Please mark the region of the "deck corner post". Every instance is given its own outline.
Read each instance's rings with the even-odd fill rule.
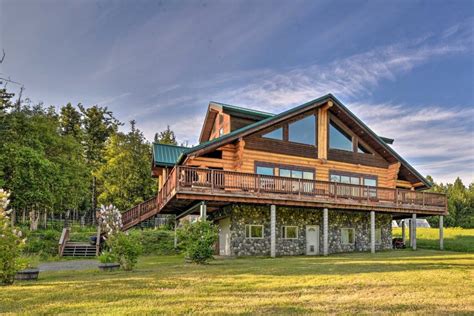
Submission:
[[[328,218],[328,210],[329,209],[325,208],[323,210],[323,255],[326,256],[328,255],[328,236],[329,230],[328,223],[329,225]]]
[[[412,249],[415,250],[417,249],[416,240],[416,235],[417,221],[417,217],[416,213],[413,213],[412,218],[412,237]]]
[[[375,211],[371,211],[370,214],[370,233],[371,249],[371,253],[375,253]]]
[[[177,249],[177,234],[178,220],[175,219],[174,224],[174,249]]]
[[[406,232],[405,230],[406,226],[405,228],[406,223],[405,219],[403,219],[400,221],[401,225],[401,231],[403,244],[407,243],[406,242]]]
[[[272,258],[276,257],[276,206],[271,204],[270,209],[270,254]]]
[[[439,240],[440,250],[444,250],[444,217],[445,216],[441,215],[439,217]]]

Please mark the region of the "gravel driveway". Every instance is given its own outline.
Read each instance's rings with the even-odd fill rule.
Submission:
[[[97,269],[98,264],[97,260],[90,260],[73,260],[53,262],[48,262],[39,264],[39,271],[55,271],[78,270],[84,270]]]

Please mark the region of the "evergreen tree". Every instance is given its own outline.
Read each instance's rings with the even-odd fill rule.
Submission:
[[[164,144],[177,145],[176,137],[175,136],[174,132],[170,129],[169,125],[168,125],[166,130],[163,131],[155,134],[154,141],[156,143]]]
[[[103,204],[113,204],[123,211],[155,195],[156,191],[155,183],[150,175],[151,157],[151,148],[149,143],[147,143],[141,131],[135,127],[135,121],[131,121],[131,130],[128,134],[118,133],[112,136],[106,147],[105,154],[105,162],[96,174],[97,178],[102,184],[102,192],[98,198],[99,202]]]

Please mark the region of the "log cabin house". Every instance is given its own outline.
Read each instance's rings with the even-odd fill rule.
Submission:
[[[193,213],[219,224],[219,241],[216,250],[220,255],[312,255],[356,251],[383,250],[392,248],[392,220],[430,216],[447,214],[446,197],[441,194],[424,192],[431,184],[391,148],[393,140],[377,135],[336,98],[329,94],[276,115],[214,102],[209,104],[199,139],[200,144],[191,148],[158,144],[153,144],[153,158],[152,175],[157,178],[159,191],[158,196],[123,213],[123,226],[127,229],[157,214],[176,214],[177,221]],[[411,227],[410,234],[413,248],[416,248],[416,227]]]

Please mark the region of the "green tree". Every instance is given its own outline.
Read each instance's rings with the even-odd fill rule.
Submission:
[[[168,125],[166,130],[163,131],[155,134],[154,141],[156,143],[164,144],[177,145],[176,137],[175,136],[174,132],[170,129],[169,125]]]
[[[82,135],[82,122],[81,113],[72,106],[70,102],[67,105],[62,107],[60,111],[60,119],[61,133],[64,135],[70,135],[76,139],[81,141]]]
[[[128,134],[118,133],[112,136],[107,145],[104,156],[105,162],[97,172],[95,173],[102,186],[102,191],[98,198],[99,202],[103,204],[113,204],[123,211],[151,197],[156,194],[156,188],[155,183],[150,175],[151,157],[151,148],[149,143],[145,139],[141,131],[135,127],[135,122],[131,121],[131,130]]]

